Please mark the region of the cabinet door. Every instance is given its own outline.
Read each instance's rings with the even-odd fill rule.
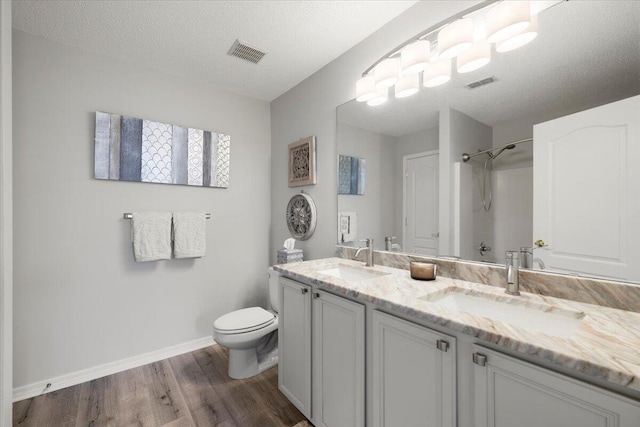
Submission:
[[[314,369],[313,384],[313,421],[316,427],[337,427],[364,426],[364,405],[365,395],[364,382],[365,370],[364,337],[365,333],[364,318],[364,306],[321,291],[313,291],[313,363]]]
[[[475,412],[475,427],[636,427],[640,426],[640,403],[556,373],[478,346],[474,346]]]
[[[373,426],[378,427],[418,426],[433,427],[454,427],[456,423],[456,342],[454,338],[374,310],[373,317]]]
[[[280,287],[279,297],[280,303],[278,334],[279,346],[279,358],[278,377],[279,389],[307,418],[311,418],[311,294],[310,287],[282,277],[279,279]]]
[[[536,251],[535,256],[543,260],[547,269],[576,272],[636,281],[640,280],[640,245],[640,195],[638,188],[640,177],[640,95],[560,118],[534,126],[534,197],[533,240],[541,239],[548,245]]]

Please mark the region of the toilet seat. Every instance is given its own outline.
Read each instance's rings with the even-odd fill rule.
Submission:
[[[232,312],[222,316],[214,322],[214,327],[215,331],[221,334],[238,334],[245,333],[262,329],[274,323],[277,315],[260,307],[250,307]]]

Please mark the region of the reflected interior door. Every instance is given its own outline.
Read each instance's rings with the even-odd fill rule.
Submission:
[[[430,152],[405,157],[404,191],[405,195],[405,223],[403,240],[406,252],[428,255],[437,255],[439,231],[438,224],[438,200],[439,196],[438,181],[438,152]]]
[[[640,176],[640,96],[630,98],[591,109],[534,126],[534,240],[540,239],[547,245],[535,251],[535,257],[543,260],[547,269],[582,273],[636,281],[640,280],[640,193],[638,189]]]

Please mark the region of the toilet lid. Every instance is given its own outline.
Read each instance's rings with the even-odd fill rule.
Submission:
[[[224,333],[234,333],[247,332],[265,327],[272,323],[276,316],[272,313],[260,307],[251,307],[249,308],[241,309],[222,316],[214,322],[214,328],[218,331]]]

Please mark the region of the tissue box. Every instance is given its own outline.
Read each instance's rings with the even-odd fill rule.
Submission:
[[[294,249],[290,250],[282,249],[277,251],[277,263],[282,264],[303,261],[303,249]]]

